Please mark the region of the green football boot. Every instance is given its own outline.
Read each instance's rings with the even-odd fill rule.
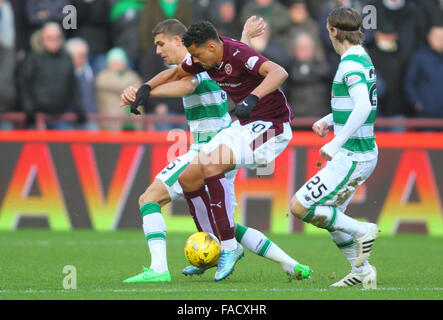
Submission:
[[[158,273],[156,272],[152,269],[143,267],[143,272],[137,275],[127,279],[122,282],[126,283],[130,283],[147,282],[171,282],[171,276],[169,270],[166,271],[162,273]]]
[[[313,272],[310,268],[310,267],[299,263],[299,264],[296,265],[294,269],[294,275],[291,277],[295,277],[295,279],[299,280],[308,279],[310,278],[310,274]]]

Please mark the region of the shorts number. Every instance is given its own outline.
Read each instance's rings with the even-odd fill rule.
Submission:
[[[267,128],[266,127],[264,124],[260,123],[256,124],[254,124],[252,128],[252,132],[257,133],[258,133],[263,130]]]
[[[178,157],[177,159],[170,163],[166,168],[167,170],[171,170],[181,161]]]
[[[327,190],[327,188],[323,183],[319,184],[320,183],[320,179],[319,176],[315,176],[313,179],[306,184],[306,188],[309,190],[312,190],[312,192],[311,191],[311,196],[315,199],[316,199],[320,198],[323,194],[324,193],[322,192]],[[313,190],[311,189],[313,189],[314,186],[317,186],[316,190]]]

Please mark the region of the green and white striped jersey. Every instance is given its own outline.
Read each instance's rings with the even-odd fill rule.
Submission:
[[[202,145],[208,142],[221,130],[230,126],[232,121],[228,111],[228,104],[227,95],[205,71],[196,75],[199,83],[194,92],[183,97],[183,103],[186,117],[192,134],[194,138],[194,143],[190,149],[199,150]]]
[[[353,101],[348,91],[355,86],[363,84],[367,87],[368,92],[372,109],[368,117],[364,123],[345,143],[340,150],[345,152],[355,161],[368,161],[378,156],[378,149],[375,142],[374,123],[376,115],[377,103],[377,93],[375,69],[370,57],[361,45],[350,47],[343,55],[333,82],[331,103],[334,126],[334,134],[337,135],[346,123],[354,107]]]

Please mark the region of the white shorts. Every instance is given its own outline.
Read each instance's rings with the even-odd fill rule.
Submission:
[[[178,181],[178,178],[180,174],[194,158],[198,155],[198,151],[194,150],[190,150],[185,154],[178,157],[157,174],[156,178],[162,181],[168,192],[172,201],[183,197],[183,191]],[[232,200],[231,201],[234,207],[237,205],[235,195],[235,190],[234,181],[238,170],[233,170],[225,174],[225,175],[230,187]]]
[[[331,206],[338,208],[340,211],[345,212],[346,208],[360,185],[366,181],[375,169],[377,162],[377,158],[367,161],[353,161],[344,153],[338,152],[332,160],[327,162],[326,166],[310,179],[296,192],[296,196],[299,202],[306,208],[313,212],[318,205]]]
[[[242,126],[239,121],[235,121],[231,126],[219,132],[213,139],[200,149],[208,154],[215,150],[221,145],[225,145],[229,147],[233,153],[236,165],[236,169],[243,168],[253,169],[271,164],[272,162],[287,146],[292,137],[292,131],[289,123],[275,123],[267,121],[258,120]]]

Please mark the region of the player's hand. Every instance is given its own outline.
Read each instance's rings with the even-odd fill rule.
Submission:
[[[332,157],[322,149],[320,149],[320,156],[327,161],[333,160],[332,159]]]
[[[141,113],[137,108],[140,104],[141,105],[146,109],[147,109],[148,100],[150,95],[151,88],[148,84],[144,84],[137,90],[135,99],[136,100],[131,103],[131,113],[138,115],[142,114]]]
[[[136,90],[134,87],[130,86],[131,87],[126,88],[122,94],[121,95],[122,103],[121,101],[120,107],[123,107],[129,105],[136,100]]]
[[[265,30],[266,26],[263,20],[264,19],[260,17],[258,18],[254,15],[247,19],[244,26],[243,32],[244,32],[251,38],[257,37],[263,34]]]
[[[330,132],[329,128],[326,122],[324,121],[323,121],[318,124],[316,122],[312,127],[313,131],[319,136],[323,138],[324,137]]]
[[[257,102],[259,99],[258,97],[252,94],[249,94],[243,101],[236,105],[235,109],[233,110],[236,116],[240,119],[249,119],[252,110],[255,106]]]

